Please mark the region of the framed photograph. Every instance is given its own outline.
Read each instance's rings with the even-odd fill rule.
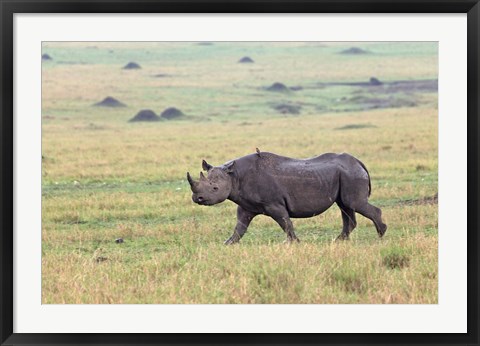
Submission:
[[[478,276],[479,20],[479,1],[409,2],[405,1],[271,2],[134,2],[2,1],[1,102],[2,106],[1,311],[1,345],[44,344],[421,344],[478,345]]]

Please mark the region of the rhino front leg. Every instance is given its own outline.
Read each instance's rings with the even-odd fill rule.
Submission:
[[[287,213],[287,215],[277,216],[272,216],[272,217],[280,226],[283,229],[287,236],[287,238],[286,242],[289,243],[294,242],[294,241],[298,242],[300,241],[296,235],[294,231],[294,228],[292,223],[288,215]]]
[[[249,225],[252,220],[257,214],[248,211],[244,209],[240,206],[238,206],[237,211],[237,223],[234,231],[230,238],[229,238],[223,243],[226,245],[231,245],[239,242],[240,240],[246,232]]]

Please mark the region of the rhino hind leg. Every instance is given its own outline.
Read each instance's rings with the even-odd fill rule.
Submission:
[[[381,238],[385,233],[388,226],[382,222],[382,211],[368,202],[368,198],[370,194],[370,181],[365,170],[366,176],[361,179],[359,179],[354,176],[346,174],[341,176],[341,191],[339,200],[340,204],[358,213],[371,220],[375,226],[378,234]]]
[[[387,229],[387,225],[383,223],[382,218],[382,214],[381,209],[378,208],[366,202],[367,203],[363,204],[355,209],[355,211],[368,218],[373,222],[376,228],[379,237],[383,237]]]
[[[252,220],[257,214],[248,211],[244,209],[240,206],[238,206],[237,211],[237,223],[233,233],[230,238],[229,238],[223,243],[226,245],[231,245],[239,242],[240,240],[246,232],[249,225]]]
[[[343,228],[341,233],[340,234],[336,239],[337,240],[348,240],[350,234],[356,226],[357,224],[356,219],[355,212],[352,208],[347,207],[340,202],[337,202],[338,205],[341,211],[343,224]]]

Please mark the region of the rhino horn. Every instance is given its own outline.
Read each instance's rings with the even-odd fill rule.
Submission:
[[[200,172],[200,180],[203,181],[204,181],[208,179],[204,176],[203,172]]]
[[[190,175],[188,171],[187,173],[187,179],[191,187],[194,187],[196,183],[195,182]]]

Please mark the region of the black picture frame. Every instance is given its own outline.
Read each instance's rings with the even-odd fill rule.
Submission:
[[[43,0],[31,1],[0,0],[1,22],[1,84],[0,103],[2,108],[1,121],[1,142],[0,174],[1,178],[0,239],[1,246],[0,255],[0,294],[0,341],[2,345],[62,345],[105,345],[109,344],[124,345],[215,344],[365,344],[412,344],[478,345],[479,313],[479,231],[478,216],[480,211],[478,203],[479,189],[479,100],[480,96],[479,81],[479,25],[480,7],[479,0],[424,0],[420,1],[380,0],[300,0],[272,1],[262,0],[244,1],[208,0],[192,1],[126,0],[113,2],[108,0],[90,1]],[[463,13],[467,13],[468,71],[468,127],[467,131],[468,153],[468,201],[458,201],[467,207],[468,219],[468,332],[464,334],[276,334],[76,334],[29,334],[13,332],[13,234],[15,226],[13,222],[14,180],[13,161],[14,157],[13,134],[14,119],[13,114],[13,17],[14,13]]]

